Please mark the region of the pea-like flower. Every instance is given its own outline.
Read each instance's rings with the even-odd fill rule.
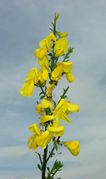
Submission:
[[[66,38],[64,37],[62,38],[61,38],[57,40],[56,40],[55,44],[54,49],[55,56],[59,57],[60,56],[64,55],[64,54],[68,49],[68,42]]]
[[[79,141],[74,140],[76,141],[63,142],[64,146],[70,151],[72,155],[77,156],[79,154],[80,150],[80,145]]]
[[[62,119],[66,121],[66,122],[70,122],[71,121],[69,117],[68,116],[69,113],[74,112],[78,112],[80,108],[79,109],[79,105],[73,104],[68,101],[64,99],[61,99],[57,105],[53,112],[53,114],[55,117],[54,123],[59,124],[60,119]]]
[[[32,134],[32,135],[28,140],[28,147],[31,149],[36,149],[38,147],[37,140],[36,142],[37,137],[41,135],[41,133],[39,127],[38,128],[37,124],[33,124],[29,126],[29,129]]]
[[[33,124],[30,126],[29,127],[30,132],[32,132],[32,136],[28,139],[28,147],[31,149],[35,149],[39,147],[39,146],[43,148],[44,149],[45,149],[47,145],[50,141],[52,138],[52,134],[48,131],[47,130],[43,132],[41,132],[38,126],[36,125],[38,124]]]
[[[73,82],[74,81],[74,77],[72,73],[72,62],[68,62],[70,61],[66,62],[61,62],[57,63],[57,65],[55,69],[53,71],[51,75],[51,79],[55,81],[58,81],[61,77],[64,73],[65,74],[67,79],[69,82]]]
[[[44,85],[48,78],[48,70],[45,68],[41,68],[38,72],[38,69],[36,68],[32,68],[28,73],[26,77],[25,81],[20,91],[20,94],[23,96],[32,96],[34,89],[34,85],[38,85],[37,84],[39,80],[41,84]]]
[[[44,99],[38,104],[37,104],[36,108],[36,112],[40,114],[44,113],[45,109],[50,108],[48,109],[52,109],[53,108],[52,104],[49,100],[45,99]]]
[[[50,33],[50,34],[39,42],[39,48],[34,51],[34,56],[38,58],[38,62],[41,68],[45,68],[44,67],[48,69],[49,65],[47,54],[47,51],[48,53],[51,47],[52,47],[56,40],[56,38],[54,34],[52,33]]]
[[[37,84],[38,80],[38,72],[37,68],[32,68],[28,73],[25,80],[24,84],[21,89],[20,92],[21,95],[24,96],[32,96],[32,95],[34,88],[34,84]]]
[[[39,80],[41,84],[44,85],[48,78],[48,70],[45,68],[41,68],[38,73],[38,82]]]
[[[62,136],[64,132],[64,126],[54,127],[48,126],[47,130],[46,130],[43,132],[41,132],[37,124],[31,124],[33,125],[29,126],[29,129],[32,134],[28,140],[28,147],[31,149],[37,149],[38,147],[42,147],[44,150],[48,144],[51,140],[52,139],[57,136]]]
[[[50,34],[39,42],[39,45],[42,49],[42,47],[47,49],[47,51],[49,51],[53,44],[54,43],[56,42],[56,38],[54,34],[53,33],[52,31]]]
[[[55,137],[58,136],[62,136],[64,133],[64,126],[58,126],[56,127],[52,126],[48,126],[47,130]]]

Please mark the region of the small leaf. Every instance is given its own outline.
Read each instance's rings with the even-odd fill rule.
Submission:
[[[37,164],[38,169],[41,171],[42,171],[42,168],[40,164]]]
[[[44,98],[44,94],[43,96],[40,96],[40,99],[43,99]]]
[[[58,146],[57,141],[54,140],[53,143],[54,143],[54,147],[56,150],[57,151],[58,150]]]

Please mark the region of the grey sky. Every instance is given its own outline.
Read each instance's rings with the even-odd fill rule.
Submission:
[[[0,163],[0,179],[32,179],[34,178],[39,179],[38,173],[36,170],[36,165],[37,161],[33,153],[28,150],[26,146],[26,140],[30,134],[26,127],[35,121],[38,117],[35,113],[35,99],[37,99],[38,90],[36,89],[33,97],[29,98],[24,98],[20,96],[19,91],[23,83],[27,71],[32,67],[37,65],[37,61],[34,57],[33,54],[34,49],[37,48],[37,43],[49,33],[49,26],[53,18],[54,12],[59,11],[61,15],[58,24],[58,28],[62,31],[69,31],[69,42],[74,46],[75,50],[72,56],[73,66],[73,72],[77,80],[70,86],[71,88],[70,92],[68,93],[71,101],[80,105],[81,109],[80,113],[72,114],[72,118],[73,122],[70,126],[66,124],[66,133],[63,139],[78,139],[81,143],[81,154],[76,158],[72,156],[67,151],[63,149],[63,155],[59,156],[65,164],[64,170],[61,174],[63,179],[106,179],[106,161],[105,157],[106,143],[106,96],[105,98],[106,90],[106,64],[105,60],[106,54],[106,0],[34,0],[0,0],[0,79],[1,83],[0,88]],[[62,86],[67,84],[65,78],[59,82],[60,86],[54,93],[55,98],[58,98],[59,94],[62,93]]]

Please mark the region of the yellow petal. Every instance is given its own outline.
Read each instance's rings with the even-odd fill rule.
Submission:
[[[55,55],[58,56],[62,56],[68,49],[68,42],[66,38],[61,38],[55,42],[54,51]]]
[[[41,83],[42,84],[43,84],[47,81],[48,77],[48,70],[46,68],[42,68],[39,72],[39,80]]]
[[[69,82],[73,82],[75,79],[73,74],[71,73],[66,73],[66,77]]]
[[[62,74],[63,70],[62,64],[59,64],[53,71],[51,75],[51,79],[57,81],[59,80]]]
[[[41,59],[38,59],[38,62],[41,68],[45,68],[48,69],[49,65],[47,56],[45,56]]]
[[[45,115],[41,117],[40,116],[40,121],[41,123],[45,123],[45,122],[53,120],[55,116],[53,115]]]
[[[38,148],[38,146],[36,142],[36,137],[34,135],[30,137],[27,142],[29,149],[34,149]]]
[[[79,112],[80,108],[79,105],[70,103],[68,106],[68,110],[71,112]]]
[[[52,109],[53,107],[51,102],[45,99],[44,99],[40,102],[42,103],[37,104],[36,108],[36,112],[40,114],[43,114],[44,110],[44,109],[48,108]]]
[[[43,132],[38,138],[37,136],[37,145],[40,146],[44,149],[45,149],[48,144],[51,140],[52,139],[52,135],[47,131]]]
[[[36,108],[36,112],[39,114],[42,114],[44,111],[41,104],[37,104]]]
[[[38,81],[38,72],[37,68],[32,68],[28,73],[26,77],[26,81],[33,80],[35,85]]]
[[[57,111],[61,110],[63,105],[64,105],[65,101],[64,99],[61,99],[54,110],[55,111],[52,113],[56,114],[57,112]]]
[[[26,81],[22,87],[20,91],[20,94],[23,96],[32,96],[32,94],[34,90],[34,84],[33,80],[28,80],[30,81]]]
[[[51,42],[47,40],[49,39],[45,38],[43,39],[39,42],[39,46],[42,48],[46,48],[47,50],[48,52],[51,46]]]
[[[60,119],[56,114],[55,117],[53,121],[53,125],[51,126],[56,127],[60,126]]]
[[[49,51],[53,44],[54,41],[55,43],[56,39],[56,38],[54,34],[52,33],[50,33],[50,34],[39,42],[39,46],[42,48],[46,48],[47,50],[48,51]]]
[[[47,129],[52,135],[57,136],[62,136],[64,132],[64,126],[54,127],[50,127],[50,125]]]
[[[53,108],[52,104],[49,100],[43,99],[41,103],[42,104],[42,108],[48,108],[52,109]]]
[[[62,115],[62,119],[65,120],[65,121],[70,123],[71,121],[71,120],[65,113]]]
[[[70,73],[70,72],[72,69],[72,62],[68,62],[70,61],[66,62],[62,62],[63,67],[63,71],[66,73]]]
[[[47,49],[44,47],[40,48],[39,48],[34,51],[34,56],[38,58],[41,58],[42,59],[45,55],[46,57]]]
[[[79,154],[80,150],[80,145],[79,141],[71,141],[67,142],[63,142],[64,146],[73,154],[71,155],[77,156]]]
[[[33,124],[28,127],[28,128],[30,131],[31,132],[37,134],[35,135],[40,135],[41,133],[39,128],[37,124]]]
[[[56,40],[56,38],[53,32],[51,32],[48,37],[49,39],[50,40],[55,42]]]
[[[46,68],[43,68],[42,71],[42,78],[46,81],[48,78],[48,72]]]

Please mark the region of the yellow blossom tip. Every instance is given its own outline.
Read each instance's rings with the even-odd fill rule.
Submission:
[[[80,145],[79,141],[74,140],[74,141],[63,142],[64,146],[70,151],[73,156],[77,156],[80,152]]]

